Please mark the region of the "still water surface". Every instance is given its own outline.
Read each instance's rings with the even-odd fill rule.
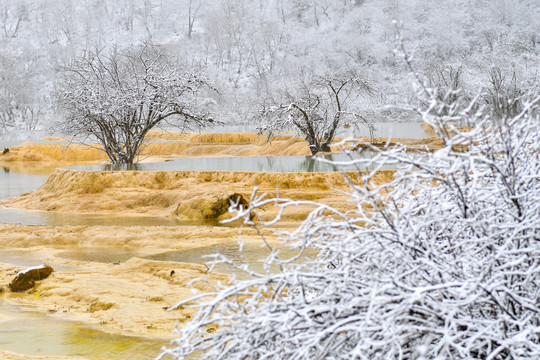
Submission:
[[[13,171],[8,167],[0,167],[0,199],[19,196],[25,193],[38,188],[45,182],[48,176],[46,175],[33,175],[17,173]]]
[[[180,220],[174,217],[169,217],[125,215],[70,213],[10,208],[4,208],[0,207],[0,223],[11,224],[34,225],[68,225],[91,226],[184,226],[188,225],[207,226],[225,226],[214,220]]]
[[[58,320],[45,315],[24,310],[17,306],[8,304],[0,299],[0,318],[8,319],[0,322],[0,349],[23,354],[55,356],[79,356],[94,359],[126,360],[131,359],[153,359],[159,354],[162,347],[168,345],[168,341],[164,341],[129,336],[113,335],[93,329],[80,323]]]
[[[269,266],[265,266],[265,259],[271,254],[271,250],[264,245],[246,244],[241,251],[238,245],[220,245],[209,247],[178,251],[166,252],[148,256],[144,256],[145,259],[163,261],[205,264],[210,267],[212,262],[215,262],[216,258],[215,254],[219,253],[237,265],[243,264],[247,264],[249,270],[259,273],[266,273],[267,269],[270,272],[275,273],[279,271],[279,265],[274,262]],[[230,264],[224,263],[219,263],[214,266],[214,271],[227,274],[234,275],[241,280],[247,279],[251,276],[246,272]],[[280,247],[276,255],[281,261],[290,259],[298,255],[301,250],[294,250]],[[317,252],[311,249],[304,252],[294,263],[305,262],[316,257]]]
[[[355,153],[350,155],[344,154],[327,155],[314,157],[310,156],[259,156],[237,157],[224,157],[180,158],[164,162],[154,163],[141,163],[130,165],[91,165],[67,167],[69,169],[85,171],[228,171],[251,172],[327,172],[346,171],[369,170],[375,168],[377,164],[366,163],[374,157],[375,153],[368,151],[364,151],[360,154]],[[390,170],[396,168],[396,164],[382,164],[381,170]],[[365,159],[366,164],[353,164],[349,162],[354,159]],[[331,162],[338,162],[341,164],[329,163]]]

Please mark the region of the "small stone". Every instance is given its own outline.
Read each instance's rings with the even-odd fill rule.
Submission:
[[[19,272],[9,285],[10,290],[13,292],[21,292],[25,291],[34,287],[36,281],[42,280],[48,277],[54,271],[53,268],[47,265],[42,265],[35,267],[29,268]]]

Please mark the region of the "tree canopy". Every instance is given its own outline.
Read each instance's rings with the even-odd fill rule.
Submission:
[[[201,105],[201,98],[206,99],[204,92],[211,89],[208,80],[196,69],[179,67],[171,58],[154,46],[144,45],[139,50],[122,50],[115,48],[106,54],[102,49],[90,52],[72,62],[62,69],[63,79],[59,96],[61,105],[66,114],[66,119],[61,124],[61,131],[71,134],[80,139],[97,139],[113,164],[131,164],[135,162],[142,149],[148,131],[164,123],[175,126],[184,126],[188,124],[203,125],[207,122],[212,122],[208,110]]]
[[[259,121],[257,102],[276,86],[280,86],[306,71],[311,71],[320,76],[355,70],[378,91],[378,99],[361,99],[353,108],[362,110],[363,116],[382,122],[409,119],[405,114],[387,111],[383,105],[399,103],[405,97],[413,98],[405,70],[393,52],[395,38],[391,20],[396,19],[406,25],[407,41],[415,51],[415,60],[423,69],[437,71],[437,66],[461,68],[460,87],[474,95],[479,87],[491,87],[493,66],[500,69],[502,77],[515,77],[518,88],[537,91],[540,29],[537,20],[540,3],[535,0],[512,1],[462,0],[364,0],[360,1],[300,0],[235,1],[163,0],[1,0],[0,5],[0,40],[5,64],[0,60],[0,79],[11,79],[0,83],[0,98],[16,99],[23,83],[28,99],[15,100],[40,115],[23,119],[24,112],[12,112],[14,102],[0,108],[5,117],[16,117],[15,126],[11,120],[5,131],[13,132],[27,128],[46,129],[58,115],[49,93],[59,85],[57,67],[96,45],[117,44],[124,49],[146,39],[163,46],[187,63],[202,67],[218,88],[224,90],[220,108],[221,118],[231,121]],[[16,64],[17,81],[10,75]]]
[[[374,133],[373,124],[358,113],[348,107],[349,97],[358,97],[361,92],[369,94],[373,91],[369,85],[353,76],[311,77],[306,80],[300,80],[288,88],[279,90],[265,101],[262,111],[266,121],[260,128],[260,132],[267,132],[269,137],[275,132],[279,132],[288,129],[293,129],[307,141],[312,154],[331,151],[330,146],[341,126],[359,123],[368,128],[372,138]]]

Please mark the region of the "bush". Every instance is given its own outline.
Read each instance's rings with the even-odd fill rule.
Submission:
[[[199,308],[194,320],[178,329],[178,337],[164,353],[179,358],[194,354],[203,359],[538,359],[540,354],[540,177],[539,97],[523,102],[523,110],[514,116],[492,119],[489,109],[481,114],[472,103],[465,107],[442,104],[435,91],[420,87],[427,107],[418,111],[443,139],[446,147],[431,154],[411,154],[403,146],[383,151],[373,161],[400,162],[401,168],[390,183],[375,188],[369,181],[376,171],[364,177],[360,185],[351,183],[350,196],[356,206],[349,213],[341,213],[322,205],[318,206],[297,230],[284,236],[284,241],[300,253],[309,248],[319,249],[319,256],[312,261],[295,264],[293,259],[281,259],[276,251],[265,261],[280,264],[282,271],[278,273],[251,273],[253,278],[176,305]],[[251,225],[250,212],[270,202],[283,207],[300,203],[283,199],[265,199],[254,192],[248,209],[236,215]],[[466,123],[468,132],[459,130]],[[206,331],[210,324],[215,331]]]

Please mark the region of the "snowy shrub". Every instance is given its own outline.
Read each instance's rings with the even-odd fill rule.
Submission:
[[[265,262],[280,265],[280,273],[257,273],[245,267],[251,278],[180,303],[176,307],[196,307],[198,311],[193,320],[177,329],[178,337],[161,355],[171,354],[176,358],[192,357],[205,359],[540,359],[540,175],[539,96],[523,101],[523,110],[511,118],[494,119],[474,105],[464,106],[439,100],[435,91],[420,88],[427,107],[420,110],[423,120],[431,125],[444,141],[444,147],[432,153],[412,153],[401,147],[381,151],[375,160],[402,164],[391,182],[375,188],[369,181],[376,171],[364,175],[359,183],[351,181],[350,197],[354,206],[346,214],[320,204],[294,232],[283,235],[284,242],[301,253],[311,247],[319,250],[318,258],[297,264],[294,258],[284,260],[276,250]],[[300,202],[281,199],[267,199],[254,193],[248,209],[236,215],[253,226],[248,213],[270,203],[284,208]]]

